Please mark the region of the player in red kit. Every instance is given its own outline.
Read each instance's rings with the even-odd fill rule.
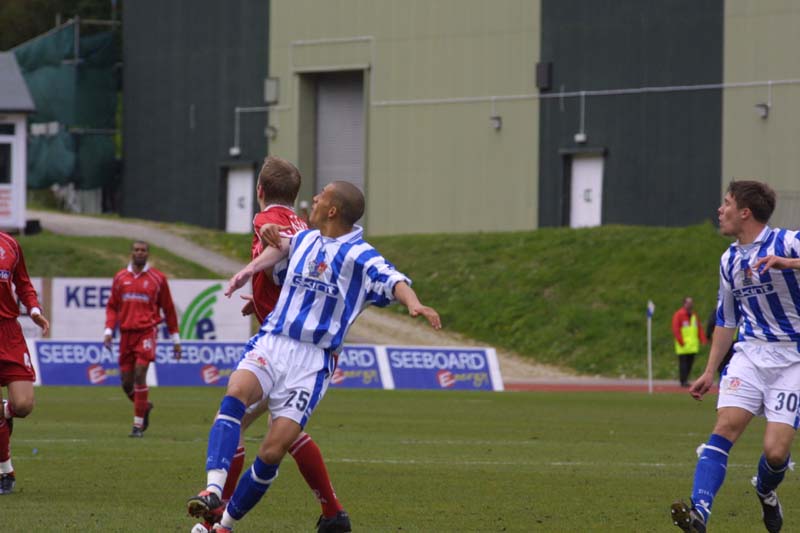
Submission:
[[[289,162],[278,157],[270,156],[265,161],[258,178],[257,195],[260,208],[253,221],[254,232],[251,247],[251,258],[257,257],[267,246],[260,236],[261,228],[267,225],[275,225],[286,228],[286,236],[308,228],[306,222],[298,216],[292,208],[300,188],[301,176],[296,167]],[[349,516],[343,509],[334,492],[320,449],[307,433],[302,432],[288,451],[295,460],[302,475],[320,503],[322,512],[317,524],[317,531],[327,533],[351,531]],[[224,505],[232,496],[243,467],[245,456],[243,441],[244,430],[256,419],[267,411],[268,402],[265,400],[249,408],[243,419],[240,442],[221,488],[217,506],[213,501],[207,506],[211,512],[202,512],[194,516],[203,516],[206,521],[203,525],[197,524],[194,531],[201,531],[200,526],[210,531],[213,523],[219,520],[224,509]],[[261,271],[252,278],[253,296],[244,298],[248,301],[241,311],[246,317],[253,313],[261,324],[275,306],[281,289],[272,279],[272,271]],[[200,507],[207,507],[204,502]]]
[[[148,399],[148,389],[146,378],[149,364],[155,360],[156,349],[157,327],[162,320],[159,310],[163,311],[167,327],[173,341],[175,358],[180,360],[181,350],[177,317],[166,276],[148,264],[149,246],[145,241],[135,241],[132,246],[131,261],[127,268],[120,271],[115,275],[106,309],[106,319],[103,344],[110,350],[113,330],[116,326],[120,326],[119,363],[123,390],[134,405],[134,422],[130,437],[142,437],[149,424],[149,414],[154,405]]]
[[[45,335],[49,328],[49,323],[42,313],[35,289],[32,285],[27,271],[21,247],[15,239],[6,233],[0,232],[0,399],[2,399],[2,387],[8,387],[8,401],[3,400],[3,410],[0,417],[0,495],[12,493],[15,485],[15,473],[11,462],[10,441],[14,417],[23,418],[30,414],[34,405],[34,389],[33,384],[36,378],[22,330],[17,320],[19,309],[17,298],[27,308],[32,319],[42,330]]]

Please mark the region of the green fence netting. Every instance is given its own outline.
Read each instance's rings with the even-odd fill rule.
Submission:
[[[117,94],[119,85],[117,65],[120,59],[119,48],[113,33],[105,32],[79,36],[77,58],[75,52],[77,23],[71,22],[36,38],[13,49],[36,106],[36,112],[30,116],[31,134],[28,138],[28,187],[39,188],[71,182],[80,190],[101,187],[113,181],[115,169],[115,149],[113,131],[116,127]],[[49,128],[36,128],[36,124],[49,124]]]

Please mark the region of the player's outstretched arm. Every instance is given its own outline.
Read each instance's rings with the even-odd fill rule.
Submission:
[[[255,258],[246,266],[230,279],[228,287],[224,293],[226,297],[230,297],[235,291],[245,285],[247,282],[256,272],[270,268],[274,266],[289,254],[289,238],[282,238],[280,248],[270,247]]]
[[[415,317],[421,315],[425,317],[434,329],[441,329],[441,321],[438,313],[433,308],[423,305],[419,300],[414,290],[405,282],[401,281],[396,284],[394,288],[394,295],[397,300],[407,307],[410,316]]]
[[[773,255],[769,255],[759,259],[754,265],[754,268],[757,272],[762,273],[772,268],[779,269],[791,269],[800,270],[800,258],[795,259]]]

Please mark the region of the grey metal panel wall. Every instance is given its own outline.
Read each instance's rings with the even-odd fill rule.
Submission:
[[[220,163],[229,160],[228,150],[234,143],[234,107],[239,106],[263,106],[263,81],[268,71],[269,2],[261,0],[172,0],[139,0],[124,4],[124,115],[123,119],[124,173],[122,204],[122,215],[167,221],[179,221],[222,229],[224,210],[219,208],[225,194],[220,177]],[[260,160],[266,154],[265,113],[243,114],[240,129],[241,160]]]
[[[567,218],[564,196],[569,194],[566,172],[570,150],[605,149],[603,224],[685,225],[712,218],[719,201],[721,162],[721,90],[586,97],[585,129],[589,142],[578,146],[573,139],[580,125],[580,98],[540,99],[540,151],[539,226],[561,225]],[[722,83],[723,57],[723,2],[719,0],[617,0],[608,3],[591,0],[542,0],[541,60],[553,63],[553,80],[550,92],[613,89]]]

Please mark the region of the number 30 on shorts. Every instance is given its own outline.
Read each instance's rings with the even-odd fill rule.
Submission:
[[[777,405],[773,408],[777,411],[784,409],[793,412],[797,410],[798,406],[798,395],[794,393],[786,393],[782,392],[777,395]]]
[[[288,399],[284,404],[284,407],[293,407],[299,411],[303,412],[307,409],[310,393],[306,390],[300,390],[299,392],[296,390],[292,390]]]

